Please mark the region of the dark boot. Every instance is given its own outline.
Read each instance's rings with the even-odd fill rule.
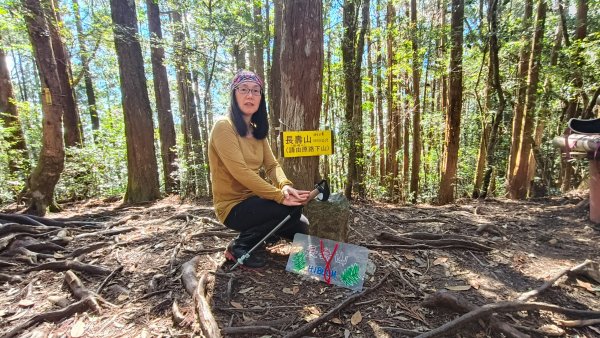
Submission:
[[[235,262],[249,251],[255,244],[254,240],[257,235],[252,233],[241,233],[238,237],[230,242],[227,247],[225,254],[226,259]],[[249,257],[245,258],[241,265],[250,268],[260,268],[266,266],[266,260],[264,251],[259,247],[252,252]]]

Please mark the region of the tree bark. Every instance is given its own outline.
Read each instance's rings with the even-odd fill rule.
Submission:
[[[29,36],[33,49],[41,85],[41,97],[43,114],[42,121],[42,144],[38,162],[28,178],[26,185],[26,196],[30,198],[27,213],[41,216],[45,215],[47,207],[53,203],[54,189],[64,168],[64,149],[62,129],[63,101],[63,96],[51,39],[49,25],[45,17],[52,17],[48,13],[48,9],[43,9],[39,0],[23,0],[23,4],[29,15],[25,15],[25,19]]]
[[[351,199],[353,190],[361,197],[365,197],[364,176],[364,166],[362,102],[361,67],[365,40],[365,36],[369,20],[369,0],[360,1],[354,0],[345,0],[343,7],[343,21],[344,31],[342,41],[342,54],[344,74],[344,85],[346,90],[345,119],[349,135],[348,167],[345,190],[346,198]],[[357,4],[362,4],[362,20],[359,31],[358,23],[359,17]]]
[[[421,138],[420,85],[420,71],[421,63],[418,50],[418,37],[417,14],[417,7],[416,0],[411,0],[411,8],[410,12],[411,22],[411,26],[413,30],[412,37],[412,62],[413,112],[413,122],[412,126],[413,130],[412,151],[411,171],[410,180],[410,200],[413,204],[417,202],[419,190],[419,176],[421,161]]]
[[[58,28],[64,26],[60,17],[54,0],[42,0],[42,4],[49,7],[48,26],[50,29],[51,40],[57,67],[57,72],[61,83],[61,87],[63,98],[63,110],[64,140],[66,147],[79,147],[83,146],[83,132],[74,91],[72,87],[72,76],[70,58],[66,49]]]
[[[464,13],[464,0],[452,0],[452,10],[451,33],[452,42],[450,61],[449,90],[449,106],[448,113],[446,117],[446,127],[444,144],[446,149],[443,154],[442,171],[438,201],[441,204],[446,204],[454,201],[458,159],[458,155],[460,136],[460,126],[462,107],[462,98],[463,84],[462,63],[463,41]]]
[[[271,147],[276,157],[280,156],[280,145],[278,141],[281,126],[279,120],[280,120],[281,104],[281,73],[280,60],[282,33],[283,0],[274,0],[274,27],[273,50],[273,55],[272,66],[270,75],[269,98],[270,105],[269,114],[271,128],[270,129],[271,133],[270,137]]]
[[[392,201],[396,201],[399,195],[398,182],[398,176],[399,172],[398,161],[396,157],[399,149],[400,133],[400,118],[397,106],[396,87],[397,89],[395,66],[394,46],[395,28],[395,20],[396,14],[393,4],[390,2],[387,7],[386,19],[387,31],[387,102],[388,120],[387,141],[386,172],[389,194]]]
[[[319,120],[322,100],[323,62],[324,55],[323,46],[322,0],[313,0],[301,1],[286,0],[283,4],[280,60],[279,58],[281,77],[281,119],[285,127],[291,130],[317,130],[319,126]],[[285,158],[282,164],[288,178],[300,189],[310,190],[318,179],[318,156],[307,157]]]
[[[80,55],[83,70],[84,81],[91,124],[92,124],[93,137],[95,142],[96,136],[94,132],[99,130],[100,126],[100,123],[96,105],[96,98],[91,73],[89,67],[88,53],[83,31],[80,14],[80,8],[78,0],[73,0],[73,6],[75,14],[75,19]]]
[[[510,198],[515,199],[523,199],[527,197],[527,193],[531,182],[527,182],[529,158],[533,142],[533,131],[534,113],[537,95],[537,88],[539,80],[539,73],[541,65],[540,60],[540,55],[542,48],[546,11],[547,6],[545,0],[540,0],[537,11],[536,17],[535,30],[532,47],[530,55],[528,80],[525,111],[524,111],[522,124],[523,128],[520,138],[519,147],[516,157],[515,168],[514,174],[509,182],[508,190]]]
[[[20,166],[21,161],[26,164],[28,159],[27,148],[15,100],[10,74],[6,61],[6,55],[4,50],[0,47],[0,120],[3,124],[3,128],[7,129],[7,136],[5,140],[8,144],[8,170],[11,175],[17,174],[21,169],[27,169]]]
[[[153,124],[140,43],[138,39],[138,32],[135,2],[130,0],[111,0],[110,3],[115,45],[119,67],[123,112],[125,124],[125,133],[127,145],[127,158],[128,180],[125,201],[129,203],[134,203],[154,200],[160,197],[157,162],[155,153]]]
[[[162,43],[162,31],[160,17],[160,12],[158,4],[155,0],[147,0],[148,25],[151,41],[151,57],[154,88],[157,111],[160,142],[160,147],[165,189],[165,193],[172,193],[177,191],[179,183],[176,177],[177,169],[176,136],[171,107],[171,102],[167,72],[164,62],[165,58],[165,53]]]
[[[525,9],[522,21],[522,29],[521,46],[519,58],[518,73],[517,71],[518,90],[513,113],[511,146],[510,150],[507,174],[508,182],[512,181],[512,178],[515,173],[518,154],[519,145],[523,127],[523,115],[526,98],[527,84],[527,78],[531,46],[530,41],[530,32],[531,20],[533,9],[533,5],[532,0],[525,0]]]

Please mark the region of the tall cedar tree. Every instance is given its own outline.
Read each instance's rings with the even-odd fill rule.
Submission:
[[[546,4],[545,0],[540,0],[538,6],[535,24],[535,30],[530,55],[528,78],[527,84],[526,97],[522,124],[523,128],[520,137],[519,148],[516,157],[514,173],[508,187],[509,196],[514,199],[522,199],[526,198],[531,182],[527,182],[529,158],[533,143],[534,112],[537,95],[537,90],[539,79],[540,65],[540,59],[546,14]]]
[[[462,57],[463,49],[464,7],[464,0],[452,0],[451,39],[450,71],[449,80],[449,102],[448,113],[446,116],[446,125],[441,179],[438,200],[439,204],[446,204],[454,201],[454,195],[456,182],[458,162],[458,155],[460,136],[460,126],[462,106],[463,82]]]
[[[413,131],[411,172],[410,185],[410,199],[412,203],[416,203],[419,191],[419,174],[421,162],[421,133],[420,78],[420,71],[421,63],[419,58],[418,45],[417,9],[417,0],[411,0],[411,9],[410,13],[412,33],[412,60],[413,114],[413,123],[412,127]]]
[[[89,59],[87,45],[84,38],[84,33],[81,19],[80,8],[78,0],[72,0],[74,11],[78,45],[79,43],[80,56],[87,100],[91,124],[92,126],[92,131],[96,131],[100,129],[100,124],[96,104],[96,97],[93,85],[89,64]],[[94,132],[94,143],[96,137]]]
[[[365,40],[365,36],[369,21],[369,0],[345,0],[343,7],[343,23],[344,31],[342,41],[342,55],[344,75],[344,85],[346,94],[345,111],[345,120],[348,131],[349,148],[348,161],[348,167],[345,190],[345,196],[350,199],[353,190],[361,197],[365,196],[364,174],[364,156],[363,143],[362,98],[361,66]],[[360,16],[357,9],[362,3],[362,20],[359,31],[358,21]]]
[[[386,20],[387,30],[386,44],[387,48],[387,109],[388,113],[387,138],[387,155],[385,165],[385,170],[388,181],[388,188],[390,192],[391,201],[395,201],[399,199],[399,188],[398,183],[399,167],[397,157],[397,153],[400,148],[400,135],[401,131],[400,118],[398,109],[397,86],[394,47],[395,29],[396,15],[394,6],[390,1],[387,6]]]
[[[281,118],[285,126],[293,130],[317,130],[318,126],[322,100],[323,64],[324,53],[323,48],[324,42],[323,35],[322,0],[309,0],[305,1],[285,0],[283,7],[282,34],[280,59],[281,85]],[[286,174],[298,188],[310,190],[317,180],[319,159],[315,156],[308,157],[286,158],[283,162],[283,167]]]
[[[8,130],[6,140],[8,143],[8,169],[11,174],[15,174],[21,169],[19,165],[19,159],[23,160],[28,158],[26,144],[15,101],[12,84],[10,77],[10,73],[7,64],[5,51],[0,48],[0,120],[3,124],[2,126]]]
[[[141,202],[154,200],[160,197],[157,162],[155,154],[152,114],[150,106],[140,43],[138,39],[138,32],[135,2],[131,0],[111,0],[110,3],[115,45],[118,59],[127,148],[127,157],[128,179],[125,201],[129,203]]]
[[[45,215],[47,207],[53,203],[54,191],[56,185],[64,168],[64,159],[65,155],[62,130],[63,102],[63,95],[57,69],[57,61],[54,54],[49,25],[52,25],[45,19],[52,17],[47,7],[43,7],[39,0],[23,0],[23,4],[26,11],[25,18],[28,34],[32,45],[40,79],[41,89],[41,98],[43,114],[42,121],[42,144],[37,164],[31,173],[26,183],[26,192],[25,196],[29,198],[29,203],[26,213],[41,216]]]
[[[273,50],[273,58],[270,75],[270,85],[268,86],[269,94],[269,116],[271,128],[271,147],[276,157],[280,152],[280,146],[277,141],[280,131],[279,124],[281,108],[280,110],[281,100],[281,79],[280,60],[282,33],[283,0],[273,0],[274,6],[274,27]]]
[[[164,64],[165,52],[162,46],[162,32],[159,8],[158,3],[153,0],[146,0],[147,7],[148,23],[151,39],[151,57],[154,87],[158,119],[162,162],[165,188],[165,193],[171,193],[177,191],[178,187],[178,181],[175,176],[177,172],[177,165],[176,167],[177,156],[175,148],[176,144],[176,136],[172,113],[167,71]]]

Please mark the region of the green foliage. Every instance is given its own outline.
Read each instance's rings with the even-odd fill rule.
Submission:
[[[360,269],[359,264],[355,263],[345,268],[340,277],[340,279],[345,285],[350,287],[356,285],[360,280],[360,274],[359,276]]]
[[[306,254],[304,250],[302,250],[292,255],[293,270],[297,272],[304,270],[307,266],[306,258]]]

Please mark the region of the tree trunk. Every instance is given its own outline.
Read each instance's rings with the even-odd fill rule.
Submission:
[[[311,0],[303,1],[285,0],[283,6],[281,40],[281,50],[279,58],[281,77],[281,119],[285,127],[291,130],[317,130],[319,126],[319,119],[322,101],[323,61],[323,35],[322,0]],[[317,156],[307,157],[285,158],[282,165],[287,176],[297,188],[310,190],[318,179],[317,175],[319,160]]]
[[[157,162],[155,153],[153,124],[140,43],[138,39],[138,32],[135,2],[128,0],[111,0],[110,3],[116,51],[119,68],[122,102],[125,125],[125,133],[127,145],[127,158],[128,178],[127,189],[124,200],[128,203],[134,203],[154,200],[160,197]]]
[[[89,67],[89,60],[86,42],[84,40],[84,34],[81,21],[80,12],[80,8],[78,0],[73,0],[73,6],[75,14],[75,20],[81,61],[88,106],[92,128],[94,141],[96,136],[95,132],[99,130],[100,124],[96,104],[96,98],[91,73]]]
[[[507,173],[508,182],[511,181],[516,169],[516,164],[520,140],[523,128],[523,115],[526,98],[527,84],[527,77],[529,64],[531,45],[530,36],[530,28],[531,24],[530,20],[532,16],[533,6],[532,0],[525,0],[525,10],[522,21],[522,28],[521,47],[520,51],[517,77],[518,85],[518,91],[514,108],[513,116],[511,145],[509,157],[509,163]]]
[[[70,58],[62,40],[58,27],[64,26],[55,5],[55,0],[42,0],[42,3],[50,9],[49,13],[48,26],[50,30],[52,45],[57,66],[57,72],[61,83],[61,87],[63,98],[63,111],[64,139],[66,147],[83,146],[83,132],[81,124],[74,91],[71,85],[72,81],[72,75],[70,63]]]
[[[533,142],[533,131],[534,113],[537,94],[537,88],[539,80],[540,62],[540,55],[542,48],[542,44],[547,6],[545,0],[540,0],[538,6],[532,48],[530,55],[528,80],[525,110],[522,123],[523,127],[521,135],[515,163],[515,171],[513,175],[508,187],[509,197],[513,199],[523,199],[527,197],[527,193],[531,182],[527,182],[529,158]]]
[[[280,150],[279,137],[281,125],[279,121],[280,120],[281,104],[281,76],[280,59],[282,35],[283,0],[274,0],[274,29],[273,52],[273,56],[271,72],[270,76],[269,97],[270,104],[269,115],[271,125],[271,136],[270,134],[271,147],[276,157],[280,156]]]
[[[446,118],[446,127],[444,144],[446,149],[443,154],[442,169],[442,173],[438,198],[439,204],[446,204],[454,201],[458,159],[458,155],[460,136],[460,125],[462,105],[463,78],[462,69],[463,36],[464,18],[464,0],[452,0],[452,9],[451,32],[452,43],[450,61],[449,90],[449,109]]]
[[[54,190],[64,167],[64,149],[62,129],[63,101],[63,96],[51,39],[49,25],[45,17],[50,17],[48,9],[44,10],[39,0],[23,0],[23,5],[30,14],[25,16],[28,33],[33,49],[41,85],[41,98],[43,114],[42,121],[42,144],[38,162],[28,178],[26,186],[26,196],[30,198],[27,213],[41,216],[45,215],[47,207],[53,203]]]
[[[202,164],[199,160],[201,148],[201,138],[197,116],[191,75],[189,69],[189,64],[186,38],[185,33],[186,29],[182,20],[182,14],[178,11],[172,11],[171,16],[174,26],[174,31],[173,36],[176,46],[175,59],[179,110],[181,117],[181,125],[183,137],[183,158],[186,174],[182,181],[182,191],[184,196],[192,194],[198,194],[199,190],[204,190],[200,186],[201,177],[200,172]]]
[[[2,127],[6,129],[7,134],[6,141],[8,144],[8,170],[11,175],[15,175],[20,171],[28,168],[21,168],[20,163],[28,164],[28,159],[27,148],[17,108],[15,104],[15,99],[9,70],[6,61],[6,55],[4,50],[0,47],[0,121],[2,121]]]
[[[346,90],[345,119],[349,135],[348,171],[346,181],[345,194],[347,198],[351,199],[353,190],[361,197],[365,197],[364,176],[364,161],[363,138],[361,70],[366,31],[368,26],[369,18],[369,0],[362,1],[362,21],[359,31],[358,22],[359,18],[357,4],[361,2],[356,0],[345,0],[343,7],[343,23],[344,31],[342,41],[342,55],[344,74],[344,83]]]
[[[411,25],[413,29],[412,38],[412,49],[413,53],[412,58],[412,74],[413,96],[413,122],[412,159],[411,165],[410,192],[410,200],[413,204],[417,202],[419,190],[419,174],[421,162],[421,134],[420,89],[420,71],[421,63],[418,50],[418,37],[417,14],[417,7],[416,0],[411,0],[411,9],[410,13],[411,19]]]
[[[383,58],[382,60],[383,48],[382,38],[380,35],[377,40],[376,65],[376,100],[377,122],[378,137],[379,159],[379,180],[380,185],[383,185],[386,172],[386,164],[385,160],[386,158],[384,133],[385,133],[384,127],[383,100],[384,94],[383,71],[382,73],[383,65]],[[379,11],[376,12],[377,18],[377,26],[381,27],[379,15]]]
[[[162,45],[163,41],[159,6],[155,0],[146,0],[148,20],[148,26],[151,38],[151,57],[154,88],[157,109],[161,156],[165,190],[166,193],[172,193],[178,190],[179,183],[177,177],[177,169],[176,136],[171,106],[171,102],[167,72],[164,62],[165,58],[165,52]]]
[[[503,119],[505,106],[506,105],[503,91],[501,85],[499,67],[500,69],[498,56],[499,52],[498,39],[498,4],[499,0],[489,0],[488,13],[488,20],[490,27],[489,49],[490,51],[490,72],[492,76],[492,86],[498,98],[498,104],[495,115],[493,117],[489,140],[486,152],[486,168],[483,179],[481,193],[479,197],[484,198],[488,195],[493,172],[496,165],[495,152],[497,141],[499,138],[499,127]]]
[[[253,1],[254,22],[254,26],[256,29],[256,35],[254,41],[255,70],[255,73],[260,76],[261,79],[265,79],[264,62],[264,39],[262,11],[261,3],[257,1]]]
[[[397,105],[398,99],[396,96],[397,89],[395,66],[394,41],[395,33],[394,35],[396,16],[394,6],[390,1],[387,6],[386,20],[387,32],[387,103],[388,119],[386,169],[386,176],[388,180],[388,188],[391,201],[396,201],[399,195],[398,180],[399,170],[397,157],[397,153],[399,149],[400,131],[400,118]]]

